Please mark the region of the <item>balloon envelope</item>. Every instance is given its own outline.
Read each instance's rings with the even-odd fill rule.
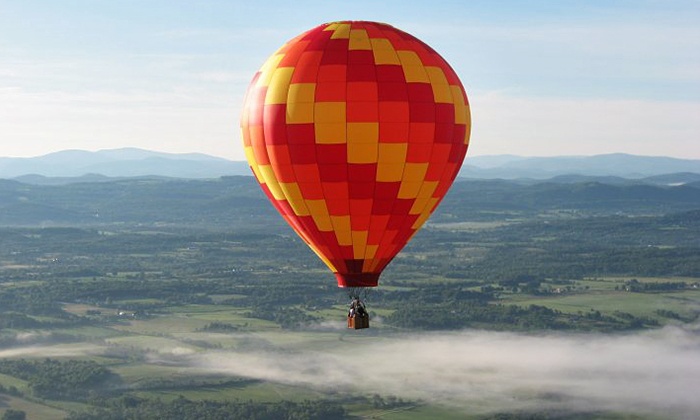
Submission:
[[[444,196],[458,173],[468,148],[471,122],[467,96],[457,75],[442,57],[420,40],[389,25],[362,21],[343,21],[323,24],[292,39],[271,56],[254,76],[247,92],[241,119],[242,137],[247,159],[258,182],[282,216],[335,274],[340,287],[376,287],[380,273],[425,222]]]

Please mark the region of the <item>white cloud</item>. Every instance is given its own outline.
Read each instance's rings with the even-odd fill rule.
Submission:
[[[697,140],[700,133],[700,102],[633,100],[580,99],[518,97],[496,92],[470,94],[473,119],[472,141],[469,154],[512,154],[529,156],[572,155],[587,155],[620,152],[644,155],[662,155],[700,159],[700,144]]]
[[[452,407],[470,413],[530,410],[548,410],[583,412],[608,411],[659,416],[665,418],[700,418],[700,402],[696,395],[700,385],[700,328],[671,326],[658,330],[616,335],[592,334],[527,334],[481,331],[444,332],[395,335],[382,331],[378,335],[352,331],[336,331],[341,325],[329,325],[311,340],[308,333],[281,332],[271,341],[265,340],[266,334],[226,334],[226,339],[236,343],[236,350],[198,350],[186,343],[146,354],[147,363],[171,366],[193,374],[220,374],[245,377],[333,392],[389,395]],[[82,343],[27,346],[0,350],[0,358],[35,357],[77,357],[112,353],[116,348]],[[187,336],[191,340],[220,340],[221,336],[203,333]]]
[[[547,408],[578,411],[607,410],[689,418],[700,415],[700,402],[695,394],[700,387],[700,336],[697,331],[668,327],[663,330],[619,336],[593,335],[537,335],[468,331],[453,334],[441,333],[394,337],[356,338],[345,336],[335,349],[300,351],[284,348],[278,350],[208,351],[190,358],[191,363],[202,370],[289,384],[298,384],[322,390],[353,391],[369,394],[393,395],[460,407],[470,411],[503,411]]]
[[[76,357],[99,354],[103,351],[103,348],[95,345],[85,344],[61,344],[48,346],[44,345],[17,347],[6,349],[0,349],[0,359],[7,358],[29,358]]]
[[[0,132],[6,141],[0,147],[0,156],[30,156],[70,148],[93,150],[131,146],[173,152],[201,152],[243,161],[238,128],[243,93],[233,87],[216,92],[204,89],[174,88],[166,92],[132,91],[87,91],[75,92],[55,91],[29,92],[21,88],[8,86],[0,90]],[[502,92],[469,92],[474,122],[469,155],[512,154],[529,156],[584,155],[620,152],[644,155],[662,155],[700,159],[700,144],[696,141],[700,133],[700,104],[696,102],[636,100],[577,99],[521,97]],[[226,84],[226,80],[242,80],[237,72],[201,73],[200,77]]]
[[[0,147],[0,156],[32,156],[54,151],[73,148],[91,150],[127,147],[131,146],[170,152],[199,152],[243,160],[238,138],[238,112],[235,103],[236,97],[232,91],[222,91],[218,93],[194,89],[174,89],[169,92],[123,91],[84,91],[80,92],[50,91],[35,93],[16,88],[0,90],[0,132],[5,140]]]
[[[656,57],[673,57],[685,60],[698,60],[699,54],[686,54],[695,51],[700,47],[700,29],[695,25],[678,25],[666,22],[626,22],[619,20],[611,20],[607,22],[526,22],[505,24],[494,22],[488,24],[478,21],[464,20],[458,24],[445,24],[435,25],[418,22],[411,26],[411,33],[423,34],[446,44],[480,42],[486,47],[503,44],[511,44],[512,50],[536,48],[543,51],[564,47],[560,52],[573,56],[606,56],[616,58],[635,56],[652,60]]]
[[[218,71],[207,71],[196,74],[196,77],[204,81],[222,83],[229,83],[233,82],[244,83],[246,84],[249,83],[253,75],[249,72]]]

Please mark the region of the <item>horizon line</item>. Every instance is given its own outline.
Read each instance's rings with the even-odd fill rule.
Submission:
[[[216,155],[199,151],[194,151],[180,152],[149,149],[133,146],[127,146],[123,147],[94,149],[80,149],[74,148],[58,150],[37,155],[24,156],[0,156],[0,159],[30,159],[41,158],[56,154],[70,152],[78,152],[95,153],[121,151],[131,150],[136,151],[176,156],[197,155],[226,160],[232,162],[246,162],[246,159],[234,159],[221,155]],[[627,152],[617,151],[619,152],[608,152],[593,154],[574,154],[544,155],[523,155],[506,153],[500,154],[482,154],[470,155],[468,152],[463,164],[468,162],[470,158],[483,157],[510,157],[527,159],[548,158],[582,158],[603,156],[620,155],[639,157],[662,158],[667,158],[692,161],[700,160],[700,157],[682,157],[671,155],[656,155],[638,154]]]

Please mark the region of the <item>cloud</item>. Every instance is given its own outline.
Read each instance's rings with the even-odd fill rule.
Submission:
[[[226,338],[236,343],[237,350],[198,350],[187,344],[144,354],[147,363],[177,367],[193,374],[223,374],[311,388],[321,391],[389,395],[445,406],[471,413],[519,411],[524,410],[570,412],[608,411],[679,418],[699,418],[700,401],[697,397],[700,381],[700,328],[667,327],[658,330],[620,335],[585,334],[523,334],[481,331],[473,331],[387,335],[383,330],[379,336],[348,331],[332,334],[343,326],[330,324],[319,327],[326,330],[309,342],[307,334],[284,333],[285,340],[265,341],[265,335],[227,334]],[[114,352],[114,347],[75,343],[54,345],[34,345],[0,350],[0,358],[57,357],[79,357]],[[222,337],[201,333],[201,340]]]
[[[26,344],[34,342],[52,338],[53,334],[49,332],[45,331],[26,331],[24,332],[19,332],[15,334],[14,338],[17,342]]]
[[[136,147],[180,153],[196,151],[213,155],[243,159],[242,148],[237,140],[239,108],[233,98],[225,93],[214,93],[193,89],[186,89],[163,92],[132,91],[128,92],[110,91],[73,92],[59,91],[32,92],[22,89],[0,89],[0,132],[9,142],[3,145],[2,154],[9,156],[31,156],[71,148],[91,150],[127,147]]]
[[[49,345],[16,347],[0,350],[0,359],[9,358],[31,358],[35,357],[40,358],[65,357],[78,357],[98,354],[104,352],[104,347],[84,343],[82,344],[71,344]]]
[[[198,79],[209,82],[224,83],[233,83],[231,82],[245,83],[245,84],[249,83],[252,78],[251,72],[220,71],[205,71],[207,72],[202,72],[195,75]]]
[[[209,351],[190,356],[189,363],[201,371],[222,373],[287,384],[297,384],[323,390],[350,391],[391,395],[459,407],[473,411],[496,411],[542,409],[585,411],[606,410],[687,417],[700,414],[700,402],[696,395],[700,385],[700,336],[697,331],[672,326],[657,331],[619,336],[593,335],[528,335],[508,333],[467,331],[453,334],[441,333],[378,338],[353,337],[348,335],[333,349],[301,351],[286,348],[229,352]]]
[[[439,25],[420,23],[414,25],[416,33],[424,34],[435,40],[435,46],[440,45],[447,57],[455,57],[462,70],[474,72],[474,57],[479,57],[478,64],[501,64],[514,71],[506,73],[513,77],[523,72],[537,72],[542,75],[561,77],[584,78],[589,82],[591,75],[616,79],[619,85],[630,79],[698,81],[700,76],[687,73],[698,65],[700,57],[696,52],[700,46],[700,30],[695,24],[675,24],[667,22],[624,22],[615,20],[608,22],[514,22],[486,24],[478,21],[466,23]],[[679,79],[675,76],[680,69],[685,76]],[[505,69],[493,67],[490,71],[500,72]],[[635,84],[636,90],[644,89],[643,85]]]
[[[572,99],[537,97],[522,97],[502,92],[477,92],[469,95],[474,121],[470,154],[512,154],[529,156],[574,155],[587,155],[622,152],[643,155],[660,155],[700,159],[700,145],[694,140],[700,132],[700,102],[638,100]]]

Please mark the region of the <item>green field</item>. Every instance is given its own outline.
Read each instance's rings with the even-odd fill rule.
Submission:
[[[5,411],[9,408],[25,412],[28,419],[57,419],[64,418],[68,413],[68,412],[57,407],[50,406],[43,403],[31,401],[31,400],[0,394],[0,415],[4,415]]]
[[[697,315],[700,302],[700,289],[690,287],[686,289],[678,291],[647,293],[640,293],[630,292],[623,289],[625,283],[630,278],[608,278],[604,279],[578,281],[576,285],[586,291],[576,290],[570,293],[564,293],[552,295],[545,297],[527,297],[515,295],[509,297],[508,301],[522,306],[535,305],[541,305],[564,312],[573,314],[581,312],[596,311],[611,315],[618,311],[627,313],[640,317],[650,317],[664,323],[669,321],[658,315],[658,310],[672,311],[687,319],[694,319]],[[653,283],[684,282],[689,285],[697,283],[694,279],[660,278],[642,278],[637,280],[641,282]]]
[[[67,334],[74,339],[87,342],[94,346],[89,355],[69,355],[71,349],[79,349],[79,343],[55,345],[46,354],[97,361],[119,376],[132,389],[129,394],[138,398],[174,401],[181,397],[195,401],[253,401],[264,403],[297,402],[328,399],[338,401],[352,414],[359,417],[388,419],[483,418],[485,407],[475,407],[473,412],[463,407],[452,407],[410,399],[396,406],[375,407],[359,387],[340,393],[302,383],[295,385],[218,373],[210,364],[204,369],[193,369],[191,364],[223,351],[251,357],[250,349],[291,355],[293,361],[300,355],[329,354],[352,361],[355,347],[390,345],[402,330],[383,324],[382,319],[392,314],[396,309],[379,305],[370,307],[376,319],[370,331],[350,331],[343,328],[345,308],[341,305],[313,310],[298,308],[306,314],[329,324],[318,324],[319,328],[284,329],[274,322],[246,316],[247,310],[241,307],[219,304],[191,304],[165,307],[143,319],[123,319],[103,325],[56,329],[52,333]],[[540,305],[566,313],[575,314],[597,311],[610,316],[623,312],[639,317],[654,318],[662,324],[680,322],[660,315],[657,311],[663,309],[687,318],[696,314],[700,303],[700,291],[693,289],[653,293],[638,293],[621,290],[628,278],[601,278],[576,281],[572,291],[541,296],[526,295],[521,293],[502,293],[501,303],[521,306]],[[79,403],[7,396],[4,401],[7,407],[24,411],[32,418],[60,418],[71,410],[82,410],[89,406]],[[0,373],[0,386],[13,386],[27,395],[31,394],[28,382]],[[206,327],[213,323],[231,326],[233,330],[225,332],[207,331]],[[70,313],[83,313],[90,308],[67,304]],[[680,280],[645,278],[639,282],[656,283]],[[609,412],[604,418],[619,418]],[[389,391],[383,398],[392,396]],[[686,279],[690,285],[694,279]]]

